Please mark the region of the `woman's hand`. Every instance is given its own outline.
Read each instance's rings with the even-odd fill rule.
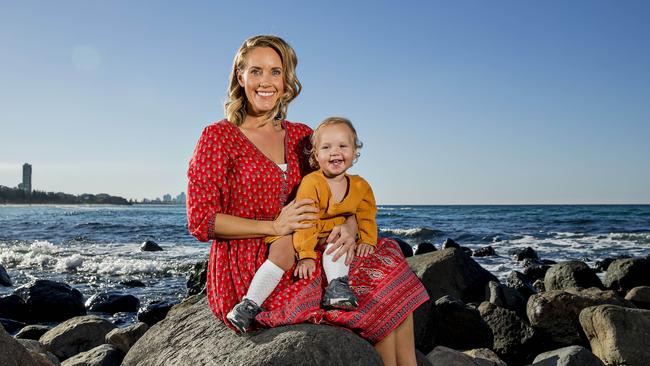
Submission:
[[[310,258],[304,258],[298,262],[294,271],[294,276],[298,277],[301,279],[305,279],[307,278],[312,279],[313,274],[316,268],[315,260]]]
[[[298,201],[291,201],[290,203],[283,207],[277,218],[272,222],[273,234],[279,236],[289,235],[298,229],[305,229],[309,228],[313,225],[310,221],[318,219],[317,215],[318,209],[313,205],[314,201],[310,199],[302,199]]]
[[[369,255],[370,254],[374,253],[375,249],[375,247],[369,244],[362,243],[357,246],[356,251],[356,255],[363,258]]]
[[[332,230],[326,241],[326,243],[332,244],[326,252],[328,255],[336,251],[336,253],[333,258],[333,262],[337,260],[342,256],[347,254],[345,261],[346,265],[350,265],[355,255],[357,232],[358,234],[358,228],[356,220],[354,216],[350,216],[343,225],[335,226]]]

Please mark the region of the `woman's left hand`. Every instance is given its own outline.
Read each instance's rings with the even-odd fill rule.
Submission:
[[[336,251],[336,253],[333,258],[333,261],[338,260],[341,256],[346,255],[345,264],[350,265],[355,256],[356,244],[356,238],[358,229],[355,217],[351,216],[344,224],[334,227],[327,239],[326,242],[332,244],[326,252],[328,255]]]

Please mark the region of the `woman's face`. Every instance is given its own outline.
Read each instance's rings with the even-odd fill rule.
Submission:
[[[325,176],[330,178],[338,176],[346,172],[352,166],[356,151],[353,134],[349,127],[343,124],[334,124],[326,126],[320,128],[316,140],[316,159]]]
[[[255,116],[260,116],[265,114],[272,110],[275,106],[280,97],[284,94],[284,72],[281,59],[277,52],[271,48],[267,47],[256,47],[249,51],[246,57],[244,70],[237,74],[239,85],[244,88],[247,99],[247,114]]]

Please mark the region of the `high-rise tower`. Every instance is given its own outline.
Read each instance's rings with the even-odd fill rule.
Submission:
[[[23,176],[22,189],[24,190],[26,194],[31,194],[32,192],[32,167],[30,164],[26,163],[23,166]]]

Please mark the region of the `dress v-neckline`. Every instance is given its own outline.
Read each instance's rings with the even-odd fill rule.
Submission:
[[[289,168],[289,164],[287,158],[287,154],[288,132],[285,123],[286,122],[282,120],[281,125],[285,133],[284,138],[284,153],[283,151],[284,159],[284,164],[287,164],[287,170],[285,171],[278,165],[282,163],[277,163],[268,156],[261,151],[239,127],[229,122],[238,132],[243,138],[249,144],[262,156],[264,157],[264,159],[270,163],[283,173],[287,172]]]

